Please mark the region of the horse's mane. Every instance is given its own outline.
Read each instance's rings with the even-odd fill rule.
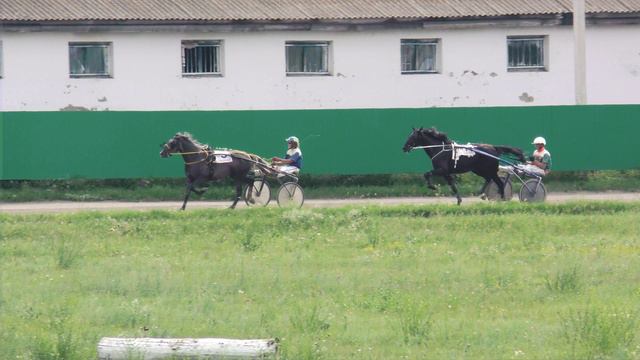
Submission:
[[[179,132],[175,135],[177,136],[181,136],[186,138],[190,141],[195,145],[201,148],[209,148],[211,147],[207,144],[203,144],[193,137],[193,135],[188,132]]]
[[[426,133],[427,132],[432,136],[438,140],[446,142],[450,141],[446,133],[438,131],[435,127],[431,127],[433,128],[426,129]]]

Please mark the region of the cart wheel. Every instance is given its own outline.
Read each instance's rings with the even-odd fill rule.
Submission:
[[[546,198],[546,189],[544,185],[541,180],[533,179],[527,179],[523,184],[522,188],[520,189],[519,196],[520,201],[525,202],[543,202]]]
[[[302,206],[304,202],[304,193],[301,187],[297,184],[293,182],[287,182],[282,185],[279,190],[277,196],[277,202],[280,207],[296,207],[298,208]]]
[[[498,201],[502,200],[497,184],[492,180],[489,184],[485,190],[486,195],[488,200],[494,201]],[[512,186],[511,181],[507,181],[506,177],[500,177],[504,184],[504,196],[505,194],[504,200],[507,201],[511,200],[513,196]]]
[[[271,190],[267,182],[260,180],[256,180],[251,187],[247,186],[243,192],[245,203],[250,207],[267,206],[270,201],[271,197]]]

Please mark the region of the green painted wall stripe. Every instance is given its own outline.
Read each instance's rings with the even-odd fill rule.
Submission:
[[[6,143],[6,139],[4,137],[4,113],[0,111],[0,179],[4,179],[4,157],[5,159],[4,152],[4,148]]]
[[[291,134],[300,137],[305,160],[304,173],[321,174],[362,174],[423,172],[431,167],[423,152],[402,153],[401,148],[412,127],[437,127],[459,143],[480,142],[521,147],[528,152],[532,150],[531,139],[539,134],[547,138],[555,170],[627,169],[640,167],[640,157],[635,156],[639,142],[633,134],[640,133],[640,105],[603,105],[595,106],[497,107],[465,108],[309,110],[233,111],[101,112],[5,112],[0,119],[0,137],[3,141],[0,152],[0,179],[126,178],[147,177],[181,177],[183,169],[181,158],[159,159],[160,145],[178,131],[189,131],[202,142],[214,146],[246,150],[267,157],[283,154],[285,147],[284,139]]]

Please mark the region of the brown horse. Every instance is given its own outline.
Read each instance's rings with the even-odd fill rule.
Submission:
[[[444,132],[438,132],[435,128],[419,129],[414,128],[403,147],[403,151],[408,152],[415,148],[423,148],[432,161],[433,170],[425,173],[424,176],[430,189],[436,189],[431,180],[432,175],[443,176],[449,184],[457,199],[458,206],[462,200],[459,194],[452,174],[471,172],[486,179],[481,191],[483,195],[491,180],[495,182],[503,200],[504,198],[504,184],[498,175],[499,165],[499,157],[504,153],[513,155],[520,161],[524,162],[525,160],[522,150],[513,147],[484,144],[473,144],[458,146],[451,141]]]
[[[235,187],[235,197],[230,208],[234,209],[242,195],[242,189],[243,185],[253,186],[254,180],[252,174],[256,166],[263,167],[268,167],[267,163],[258,156],[238,151],[231,151],[231,162],[219,163],[215,161],[216,155],[208,145],[201,144],[188,133],[178,133],[164,144],[160,156],[164,158],[168,157],[172,154],[182,155],[184,161],[186,180],[186,192],[181,210],[185,210],[191,191],[201,196],[205,191],[209,181],[218,181],[229,177],[233,180]]]

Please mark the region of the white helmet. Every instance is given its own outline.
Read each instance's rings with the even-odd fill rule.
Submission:
[[[533,140],[532,144],[541,144],[546,145],[546,141],[545,138],[541,137],[537,137]]]
[[[291,136],[286,139],[286,142],[294,142],[298,144],[300,144],[300,143],[299,139],[295,136]]]

